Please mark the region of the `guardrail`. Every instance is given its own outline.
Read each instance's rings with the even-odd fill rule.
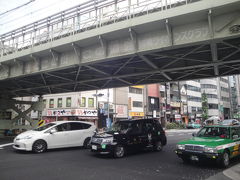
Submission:
[[[0,57],[15,53],[24,49],[30,48],[36,46],[68,36],[69,36],[86,31],[115,23],[140,16],[145,15],[159,11],[163,11],[166,10],[198,1],[202,0],[93,0],[87,2],[40,20],[27,25],[4,34],[0,35]]]

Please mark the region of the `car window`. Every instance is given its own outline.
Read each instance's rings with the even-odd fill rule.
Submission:
[[[70,124],[68,123],[63,123],[65,124],[61,124],[57,126],[56,125],[56,129],[58,132],[65,131],[69,131],[70,129]]]
[[[76,123],[74,122],[72,123],[70,123],[71,128],[69,129],[72,130],[77,130],[88,129],[91,125],[83,123],[77,122]]]
[[[230,137],[229,132],[229,128],[225,127],[205,127],[204,129],[203,127],[197,135],[199,137],[213,137],[224,138],[228,138]]]
[[[142,123],[140,122],[137,122],[133,123],[129,132],[129,134],[138,134],[142,132]]]
[[[153,132],[155,129],[153,125],[154,124],[150,122],[146,122],[144,123],[143,124],[143,132],[146,133]]]
[[[240,127],[233,127],[231,130],[231,137],[232,139],[234,135],[236,137],[237,135],[239,139],[240,137]]]

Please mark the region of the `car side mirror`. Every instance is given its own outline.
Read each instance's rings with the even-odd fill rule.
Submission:
[[[194,133],[193,131],[192,136],[195,137],[196,135],[195,131]]]
[[[240,137],[237,135],[233,135],[233,139],[238,139]]]
[[[53,134],[57,132],[58,131],[54,128],[50,130],[50,134]]]

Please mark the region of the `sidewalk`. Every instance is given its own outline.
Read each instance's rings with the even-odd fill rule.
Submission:
[[[225,170],[224,171],[217,174],[213,176],[212,176],[206,180],[240,180],[240,163],[236,165]]]

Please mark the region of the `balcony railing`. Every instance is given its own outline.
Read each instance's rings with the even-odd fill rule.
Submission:
[[[96,0],[94,1],[92,0],[74,7],[40,20],[24,26],[7,33],[0,35],[0,57],[15,53],[24,49],[27,49],[36,46],[65,37],[70,36],[86,31],[115,23],[126,20],[160,11],[163,11],[198,1],[202,0]]]

